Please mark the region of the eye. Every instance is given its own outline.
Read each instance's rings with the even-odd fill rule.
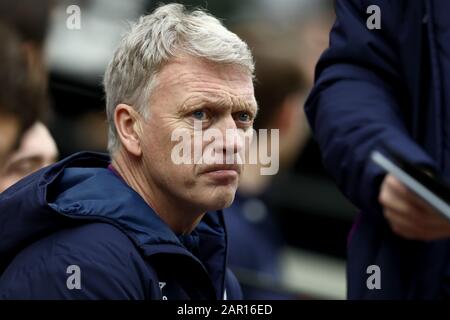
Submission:
[[[192,113],[192,115],[196,120],[200,120],[201,121],[206,120],[207,116],[206,112],[202,110],[197,110]]]
[[[242,122],[250,122],[251,120],[251,115],[249,113],[245,112],[239,112],[237,115],[237,119]]]

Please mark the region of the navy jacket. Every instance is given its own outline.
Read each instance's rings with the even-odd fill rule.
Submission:
[[[384,173],[370,161],[370,152],[384,143],[414,163],[432,168],[450,177],[450,159],[446,156],[449,146],[445,140],[448,124],[444,116],[447,107],[442,101],[442,92],[450,88],[443,88],[442,75],[450,72],[440,68],[436,46],[434,17],[430,9],[431,1],[421,0],[371,1],[345,0],[336,2],[337,19],[330,35],[330,46],[323,54],[316,68],[316,83],[305,105],[308,118],[321,149],[325,167],[331,173],[346,196],[362,211],[349,237],[347,274],[348,280],[348,297],[352,299],[405,298],[415,298],[430,299],[439,297],[449,254],[449,241],[438,241],[427,243],[404,240],[392,233],[383,215],[377,198]],[[381,272],[381,289],[369,290],[365,282],[369,276],[366,269],[371,265],[379,265]],[[370,5],[379,5],[381,14],[381,29],[368,30],[366,23],[369,14],[365,12]],[[449,1],[441,1],[432,4],[443,6],[440,10],[448,14],[450,7]]]
[[[111,170],[107,169],[109,158],[103,155],[88,153],[78,153],[23,179],[0,195],[0,299],[212,299],[238,299],[242,296],[236,278],[226,269],[226,235],[221,212],[207,213],[194,231],[188,236],[177,237],[136,192]],[[74,287],[79,282],[80,288]]]

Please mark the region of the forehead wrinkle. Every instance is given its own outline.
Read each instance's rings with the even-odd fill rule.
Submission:
[[[164,83],[164,86],[175,88],[179,86],[189,90],[194,90],[201,89],[206,82],[213,89],[219,89],[225,85],[229,87],[232,90],[238,90],[242,88],[240,81],[242,78],[242,74],[231,74],[224,78],[211,71],[199,69],[191,70],[193,69],[188,69],[181,63],[170,63],[176,68],[168,68],[169,64],[159,72],[159,80],[165,79],[160,84]]]

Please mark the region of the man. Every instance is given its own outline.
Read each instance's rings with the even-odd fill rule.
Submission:
[[[450,177],[450,132],[447,128],[450,122],[450,91],[449,64],[450,46],[448,13],[450,8],[448,1],[336,1],[337,20],[331,33],[330,47],[323,55],[317,67],[315,87],[306,104],[307,115],[323,154],[324,163],[344,192],[362,211],[349,238],[348,251],[348,297],[352,299],[404,299],[408,298],[423,299],[449,298],[450,260],[449,252],[450,224],[391,175],[387,175],[370,160],[371,151],[386,145],[428,172]],[[378,269],[379,284],[374,288],[366,283],[371,274]]]
[[[38,113],[37,92],[31,81],[31,73],[28,67],[26,57],[16,33],[8,26],[4,24],[0,24],[0,82],[2,85],[2,89],[0,93],[0,168],[6,162],[8,155],[17,148],[17,143],[25,130],[29,128],[36,118]]]
[[[0,298],[104,299],[240,299],[240,289],[233,275],[226,268],[226,237],[221,209],[231,204],[237,187],[241,166],[235,163],[206,165],[191,155],[191,164],[172,162],[172,150],[179,143],[171,138],[176,129],[194,136],[199,129],[231,130],[240,136],[251,129],[256,110],[252,79],[253,61],[247,45],[221,25],[217,19],[201,11],[187,12],[181,4],[170,4],[159,8],[152,14],[141,18],[121,42],[105,73],[106,110],[109,122],[109,149],[111,157],[89,153],[76,154],[29,176],[5,191],[0,198],[1,224],[0,266],[4,271],[0,279]],[[193,147],[202,151],[213,146],[214,155],[221,156],[229,150],[237,157],[243,144],[239,139],[207,140],[194,140]]]

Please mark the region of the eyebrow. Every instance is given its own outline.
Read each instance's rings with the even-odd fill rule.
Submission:
[[[258,111],[258,107],[257,103],[249,102],[246,100],[238,98],[228,99],[218,98],[214,97],[214,98],[203,95],[196,95],[185,100],[179,111],[180,114],[184,114],[192,112],[199,109],[206,108],[216,109],[220,108],[229,109],[233,111],[247,111],[251,113],[254,118]]]

